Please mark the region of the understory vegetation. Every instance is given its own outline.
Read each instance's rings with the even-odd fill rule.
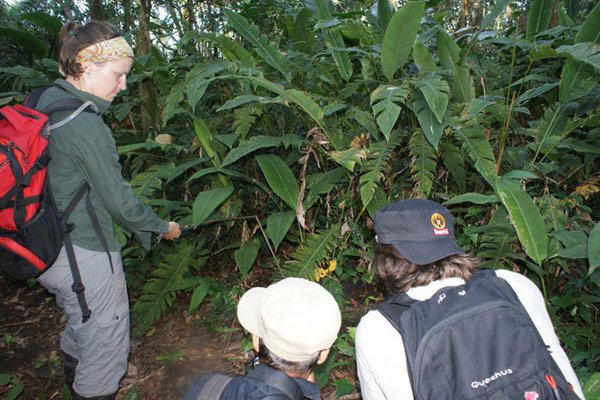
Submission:
[[[158,12],[172,3],[154,1],[154,12],[126,27],[123,14],[144,6],[104,1],[114,23],[128,32],[146,29],[152,43],[144,52],[132,33],[125,36],[138,45],[128,90],[121,94],[105,116],[115,133],[124,170],[137,195],[166,218],[176,220],[185,228],[182,238],[174,243],[157,242],[149,253],[127,232],[115,227],[124,246],[124,262],[134,296],[133,320],[136,333],[143,333],[184,298],[190,315],[208,302],[213,316],[232,316],[238,296],[254,282],[297,276],[321,282],[344,307],[350,300],[344,286],[374,283],[371,265],[374,248],[373,218],[378,207],[403,198],[424,197],[443,203],[455,214],[459,245],[481,258],[485,269],[507,268],[528,275],[542,290],[559,335],[589,398],[600,398],[600,122],[600,3],[574,0],[480,1],[480,18],[459,26],[460,1],[276,1],[254,0],[232,6],[218,1],[193,24],[175,14]],[[68,18],[49,4],[29,2],[3,7],[1,17],[0,105],[21,101],[26,93],[59,77],[56,59],[58,30]],[[353,365],[351,325],[337,342],[336,350],[319,377],[324,385],[332,368]],[[354,390],[346,378],[333,381],[340,396]],[[363,304],[372,299],[352,299]]]

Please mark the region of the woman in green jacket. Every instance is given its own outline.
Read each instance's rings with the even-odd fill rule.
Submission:
[[[126,89],[126,79],[133,63],[133,51],[127,42],[112,25],[103,21],[91,21],[84,25],[69,23],[61,29],[60,70],[65,78],[56,80],[53,86],[44,91],[37,106],[39,110],[59,100],[74,99],[84,102],[91,101],[100,113],[84,112],[65,125],[52,131],[49,143],[49,151],[52,158],[48,167],[48,176],[58,209],[63,211],[81,187],[87,184],[90,188],[87,199],[80,201],[70,215],[69,221],[74,227],[71,233],[75,255],[85,290],[84,295],[92,315],[87,322],[82,322],[82,312],[76,294],[72,291],[73,280],[66,251],[64,247],[54,265],[37,280],[54,295],[67,316],[67,323],[61,338],[61,349],[64,354],[66,379],[75,399],[115,399],[119,381],[126,372],[129,349],[129,307],[126,284],[118,245],[112,227],[113,221],[137,234],[144,245],[149,246],[151,232],[162,234],[164,239],[172,240],[180,235],[179,225],[159,218],[151,209],[136,198],[130,185],[123,179],[112,132],[100,116],[120,91]],[[86,208],[88,201],[97,215],[99,235]],[[65,111],[52,114],[53,122],[63,120],[71,112]]]

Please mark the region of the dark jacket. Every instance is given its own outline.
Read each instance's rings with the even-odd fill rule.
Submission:
[[[236,376],[231,379],[220,396],[220,400],[240,399],[241,400],[259,400],[269,396],[269,399],[286,400],[290,399],[280,390],[270,386],[261,380],[253,378],[251,372],[248,376]],[[204,386],[215,373],[205,373],[196,379],[190,386],[182,400],[196,400]],[[321,400],[320,391],[317,385],[306,380],[298,378],[293,378],[300,388],[305,398],[311,400]],[[254,368],[272,374],[283,374],[283,373],[265,365],[259,364]]]
[[[59,210],[63,210],[82,185],[87,182],[91,188],[90,198],[98,217],[101,229],[112,252],[120,249],[113,232],[113,218],[120,225],[134,232],[144,239],[142,244],[149,246],[150,232],[166,233],[169,228],[168,222],[159,218],[151,208],[141,203],[136,197],[130,185],[123,179],[113,136],[111,131],[99,114],[84,112],[67,124],[51,132],[48,149],[52,158],[47,170],[53,193]],[[88,93],[80,91],[63,79],[57,79],[53,86],[43,92],[36,108],[41,109],[59,100],[78,99],[84,102],[90,100],[94,102],[102,114],[111,103]],[[68,220],[76,226],[71,235],[74,244],[92,251],[105,251],[93,228],[92,223],[86,209],[85,201],[80,201]],[[73,111],[63,111],[53,114],[53,123],[58,122],[70,115]]]

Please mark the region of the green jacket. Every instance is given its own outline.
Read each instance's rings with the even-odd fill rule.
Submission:
[[[47,172],[58,209],[63,211],[82,185],[87,182],[91,189],[89,195],[98,217],[101,229],[108,243],[110,251],[119,251],[120,247],[113,232],[113,218],[120,225],[136,233],[146,248],[150,246],[150,232],[166,233],[169,229],[169,223],[161,219],[147,206],[141,203],[135,196],[131,187],[122,176],[114,139],[111,131],[100,116],[93,113],[83,112],[69,123],[51,132],[48,149],[51,157]],[[79,202],[68,220],[75,225],[71,235],[74,244],[92,251],[105,251],[95,232],[90,218],[86,210],[85,198]],[[96,104],[101,114],[107,109],[110,103],[91,94],[80,91],[63,79],[57,79],[52,87],[44,91],[37,106],[40,110],[58,100],[75,98],[84,102],[90,100]],[[54,123],[63,120],[73,111],[56,112],[51,119]]]

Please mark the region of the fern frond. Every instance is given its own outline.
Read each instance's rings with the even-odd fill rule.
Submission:
[[[596,193],[600,193],[600,173],[587,179],[580,184],[575,189],[574,193],[581,195],[585,200],[588,200],[590,196]]]
[[[516,234],[507,217],[507,212],[503,208],[499,208],[492,218],[489,224],[483,227],[477,229],[474,231],[480,233],[479,238],[479,247],[477,255],[482,261],[481,267],[489,269],[499,269],[509,265],[508,260],[515,257],[514,256],[510,246],[517,241]]]
[[[174,163],[170,162],[162,165],[153,165],[145,171],[137,174],[130,182],[136,196],[137,197],[152,197],[157,191],[161,190],[163,181],[171,172],[175,167]]]
[[[414,133],[409,142],[409,146],[411,159],[411,176],[415,186],[414,190],[421,197],[427,198],[433,185],[434,175],[436,169],[437,159],[437,155],[434,149],[431,145],[422,131],[418,128]]]
[[[255,105],[252,105],[243,107],[234,110],[234,117],[235,117],[232,128],[240,140],[245,140],[248,134],[254,125],[258,117],[262,115],[264,109]]]
[[[481,174],[491,187],[495,189],[496,171],[496,163],[493,151],[489,141],[486,136],[482,127],[476,124],[459,129],[455,129],[455,133],[462,142],[462,147],[470,157],[476,170]]]
[[[134,318],[135,326],[134,333],[138,334],[143,332],[150,328],[154,322],[156,322],[164,311],[172,306],[175,295],[182,289],[183,277],[190,267],[190,261],[192,258],[193,247],[189,245],[178,245],[175,252],[166,256],[164,262],[159,265],[152,273],[152,277],[145,285],[143,289],[143,293],[134,305]]]
[[[301,244],[291,256],[291,259],[285,265],[282,272],[285,277],[300,277],[314,281],[316,276],[317,269],[331,258],[332,253],[340,235],[340,228],[337,223],[325,231],[320,233],[314,233],[308,237],[305,243]]]
[[[376,189],[384,176],[385,170],[389,163],[394,149],[400,144],[400,136],[397,132],[393,132],[390,137],[389,141],[382,141],[371,144],[367,159],[362,165],[362,174],[360,178],[360,193],[364,209],[368,206],[372,199]]]

